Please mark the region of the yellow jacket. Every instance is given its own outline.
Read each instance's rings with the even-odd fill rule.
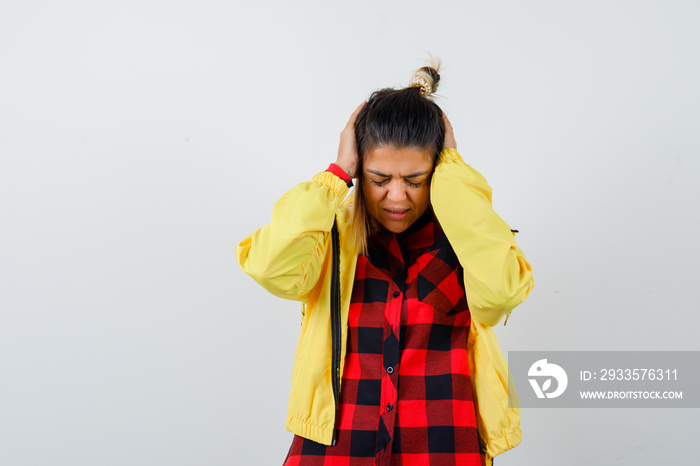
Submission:
[[[297,185],[278,200],[273,209],[271,222],[247,237],[235,248],[240,267],[268,291],[280,298],[302,301],[302,323],[294,362],[286,428],[295,434],[329,446],[333,439],[336,409],[332,385],[331,362],[332,358],[330,303],[332,261],[330,233],[335,220],[338,226],[340,241],[341,337],[340,374],[344,366],[347,336],[347,320],[354,279],[357,256],[346,240],[351,220],[350,199],[346,183],[330,172],[320,172],[310,181]],[[470,370],[476,400],[478,428],[484,450],[489,459],[517,445],[521,441],[520,416],[516,393],[508,387],[508,368],[492,327],[526,298],[534,284],[530,266],[519,248],[509,227],[492,209],[490,188],[484,178],[464,161],[454,148],[442,150],[431,181],[431,205],[464,270],[465,289],[472,320],[468,343]]]

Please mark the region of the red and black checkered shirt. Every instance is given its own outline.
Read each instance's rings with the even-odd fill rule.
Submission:
[[[294,438],[284,465],[485,465],[484,458],[480,451],[468,364],[467,339],[470,326],[470,316],[464,290],[462,268],[431,208],[405,232],[396,235],[384,230],[370,237],[368,256],[359,255],[349,313],[347,350],[336,419],[337,444],[328,447],[298,436]]]

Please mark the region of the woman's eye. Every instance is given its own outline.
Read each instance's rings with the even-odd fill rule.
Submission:
[[[380,181],[372,180],[372,183],[377,186],[381,186],[385,185],[388,181],[388,179],[386,180]]]
[[[415,183],[408,181],[407,180],[408,185],[415,188],[420,187],[423,183],[424,182]]]

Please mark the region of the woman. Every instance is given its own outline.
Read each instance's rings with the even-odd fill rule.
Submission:
[[[240,266],[273,295],[302,302],[302,325],[295,357],[286,428],[295,434],[285,465],[368,464],[429,464],[490,465],[494,456],[520,443],[519,410],[509,402],[507,366],[491,328],[526,298],[533,285],[531,269],[515,241],[513,232],[491,208],[491,190],[482,176],[460,159],[450,121],[430,98],[440,82],[437,65],[419,69],[406,89],[377,91],[353,113],[341,135],[337,161],[324,171],[286,193],[273,207],[272,221],[242,241],[236,251]],[[353,178],[358,178],[354,194],[347,196]]]

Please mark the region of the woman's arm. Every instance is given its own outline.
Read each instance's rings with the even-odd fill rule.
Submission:
[[[431,181],[431,203],[438,219],[463,267],[466,293],[470,311],[474,319],[486,325],[493,326],[527,297],[534,284],[531,268],[517,244],[511,229],[495,212],[492,207],[491,189],[483,176],[464,162],[455,147],[454,137],[449,122],[446,118],[445,148],[442,152]]]
[[[272,294],[286,299],[305,300],[318,281],[326,252],[330,247],[330,233],[338,211],[348,191],[348,184],[336,175],[326,171],[315,175],[311,181],[300,184],[285,194],[273,207],[271,222],[247,237],[239,244],[235,251],[241,268]],[[364,103],[353,112],[341,136],[336,164],[353,176],[357,162],[357,153],[354,128],[356,119]]]
[[[324,256],[329,245],[328,238],[341,203],[348,191],[347,185],[342,179],[328,172],[321,172],[313,177],[311,181],[300,184],[282,196],[273,207],[271,222],[256,231],[241,241],[235,251],[240,267],[257,282],[272,294],[287,299],[304,300],[318,281]]]

